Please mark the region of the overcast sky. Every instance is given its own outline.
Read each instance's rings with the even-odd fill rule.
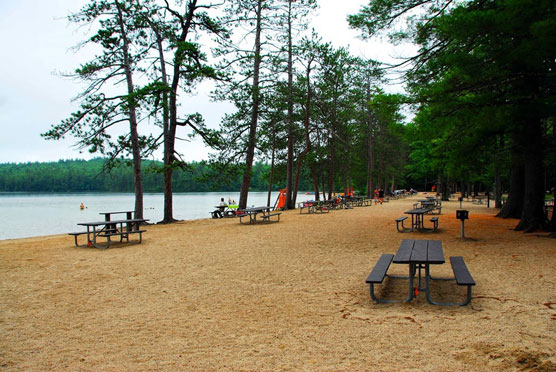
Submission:
[[[76,25],[67,23],[66,16],[78,10],[87,1],[83,0],[1,0],[0,5],[0,37],[3,52],[0,61],[0,163],[13,162],[55,161],[60,159],[91,158],[89,154],[80,152],[73,146],[74,140],[70,138],[60,141],[46,141],[40,135],[53,125],[68,117],[79,105],[71,100],[81,91],[79,83],[56,75],[56,71],[71,72],[88,57],[69,49],[85,38],[82,30],[77,30]],[[349,46],[352,54],[369,58],[382,59],[397,55],[396,50],[382,44],[360,41],[357,37],[359,33],[349,29],[346,20],[347,14],[354,14],[369,0],[317,0],[320,6],[311,19],[311,26],[322,36],[323,40],[332,42],[336,47]],[[201,113],[210,127],[218,127],[222,115],[231,109],[230,105],[211,101],[207,98],[211,86],[200,86],[195,96],[189,98],[183,109]],[[199,143],[183,143],[179,145],[187,161],[207,159],[207,150]]]

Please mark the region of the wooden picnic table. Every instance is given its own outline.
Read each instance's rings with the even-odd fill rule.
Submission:
[[[471,301],[472,289],[475,283],[462,257],[458,256],[450,257],[450,261],[454,274],[454,278],[433,278],[430,274],[430,265],[443,265],[445,261],[441,240],[426,240],[404,239],[401,243],[395,256],[391,254],[383,254],[367,278],[366,282],[370,284],[370,294],[372,299],[378,302],[386,303],[398,301],[381,299],[377,298],[374,292],[374,285],[381,283],[387,275],[387,271],[391,263],[408,265],[409,273],[408,277],[388,275],[393,278],[408,279],[408,296],[403,302],[412,301],[417,295],[419,291],[425,291],[427,301],[433,305],[462,306],[467,305]],[[431,299],[431,290],[430,286],[431,280],[455,280],[458,285],[463,286],[467,286],[467,296],[465,301],[461,302],[437,302]],[[414,284],[414,278],[418,273],[418,282],[416,286]],[[424,268],[424,275],[421,274]]]
[[[133,215],[134,211],[119,211],[117,212],[101,212],[98,214],[106,216],[105,217],[105,221],[110,221],[111,219],[111,215],[118,214],[124,214],[126,215],[126,219],[130,220],[133,219]]]
[[[214,206],[214,208],[219,210],[222,215],[222,217],[234,217],[235,215],[235,209],[237,209],[237,207],[235,208],[231,208],[231,206],[227,205],[221,206],[223,205],[217,205],[219,206]],[[210,213],[215,217],[213,212]]]
[[[442,247],[442,242],[438,240],[425,240],[403,239],[393,260],[395,264],[408,264],[409,268],[409,288],[408,297],[404,302],[408,302],[414,299],[416,295],[416,289],[426,291],[427,300],[432,303],[430,299],[430,265],[437,265],[445,263]],[[425,268],[425,287],[422,286],[422,279],[421,270]],[[418,270],[418,285],[414,287],[414,277]]]
[[[412,222],[411,226],[411,230],[412,232],[416,229],[420,229],[418,230],[424,229],[423,221],[424,219],[424,215],[430,211],[430,209],[426,208],[418,208],[410,210],[404,212],[404,214],[408,214],[411,215]]]
[[[69,233],[75,237],[75,245],[78,246],[77,237],[83,234],[87,235],[87,246],[93,246],[99,248],[109,248],[111,241],[111,237],[118,236],[120,237],[120,243],[125,239],[129,243],[129,236],[133,234],[139,234],[139,244],[142,240],[142,234],[146,230],[141,230],[140,225],[148,221],[147,219],[123,219],[121,220],[108,220],[103,221],[78,223],[77,225],[86,227],[88,231],[77,233]],[[97,244],[97,238],[107,238],[106,246]]]
[[[257,216],[260,215],[262,216],[262,222],[279,222],[280,216],[281,213],[278,212],[272,213],[272,207],[266,206],[262,206],[260,207],[255,207],[242,209],[238,209],[237,211],[240,218],[240,223],[244,223],[242,219],[249,216],[249,220],[248,224],[255,224],[257,221]],[[277,219],[273,221],[270,217],[277,217]]]

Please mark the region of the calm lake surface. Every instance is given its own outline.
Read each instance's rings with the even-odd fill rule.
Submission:
[[[104,220],[104,216],[99,215],[100,212],[125,211],[134,209],[134,193],[74,193],[70,194],[42,193],[0,193],[0,214],[2,218],[0,225],[0,240],[18,238],[59,234],[71,232],[83,231],[82,227],[76,225],[80,222],[91,222]],[[173,216],[179,220],[188,220],[206,218],[210,218],[210,214],[220,202],[222,196],[228,203],[228,196],[238,202],[240,193],[214,192],[209,193],[175,193],[173,197]],[[149,219],[151,223],[155,223],[163,219],[163,194],[144,194],[144,218]],[[267,192],[250,192],[248,198],[248,205],[261,206],[267,204]],[[277,192],[271,195],[271,207],[275,203],[278,196]],[[81,202],[85,205],[86,209],[80,210]]]

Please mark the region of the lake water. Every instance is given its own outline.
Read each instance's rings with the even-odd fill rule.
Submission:
[[[98,214],[102,212],[134,210],[134,193],[86,193],[64,194],[20,193],[0,193],[0,215],[3,219],[0,223],[0,240],[18,238],[59,234],[84,230],[76,223],[85,222],[102,221],[105,217]],[[226,203],[229,196],[237,202],[239,198],[239,193],[215,192],[208,193],[175,193],[173,197],[173,215],[175,219],[186,220],[210,218],[210,214],[220,202],[220,198],[224,196]],[[163,194],[144,194],[144,217],[154,223],[161,221],[163,217]],[[267,192],[250,192],[248,198],[248,205],[262,206],[267,204]],[[271,206],[275,204],[278,192],[271,195]],[[81,202],[87,207],[83,210],[79,210]]]

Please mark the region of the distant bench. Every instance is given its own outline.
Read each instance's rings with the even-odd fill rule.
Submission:
[[[397,225],[397,228],[398,232],[404,232],[410,229],[404,226],[404,221],[409,217],[405,216],[402,216],[404,217],[400,217],[395,220]],[[400,231],[400,223],[402,228]]]
[[[406,232],[410,230],[412,230],[404,226],[404,221],[408,218],[407,216],[403,216],[396,219],[396,225],[398,232]],[[430,219],[431,222],[433,222],[433,228],[431,229],[427,229],[423,227],[423,230],[435,232],[438,228],[439,221],[439,217],[435,216]],[[401,224],[401,228],[400,230],[400,226]]]

